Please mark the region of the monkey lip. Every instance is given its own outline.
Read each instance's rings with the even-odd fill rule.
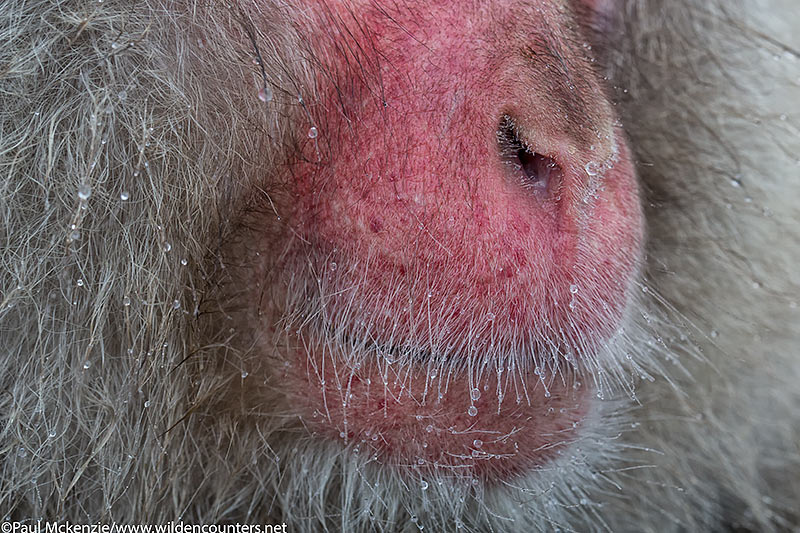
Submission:
[[[311,416],[304,416],[310,429],[337,440],[380,465],[396,468],[412,476],[437,474],[491,484],[522,475],[554,459],[575,439],[591,405],[588,386],[581,383],[571,368],[520,368],[511,364],[481,372],[431,364],[425,357],[395,357],[391,349],[360,359],[358,363],[344,363],[330,352],[332,347],[320,345],[298,352],[298,359],[315,358],[315,372],[307,372],[308,364],[304,363],[296,376],[308,383],[302,402]]]

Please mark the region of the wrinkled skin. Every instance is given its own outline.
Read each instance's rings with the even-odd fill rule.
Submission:
[[[778,0],[737,4],[544,0],[488,2],[276,2],[245,0],[228,4],[48,0],[8,2],[1,7],[0,159],[5,237],[1,253],[0,357],[0,510],[11,520],[61,519],[76,522],[286,522],[290,531],[539,530],[790,530],[798,526],[800,413],[797,313],[798,208],[800,63],[790,21],[799,8]]]

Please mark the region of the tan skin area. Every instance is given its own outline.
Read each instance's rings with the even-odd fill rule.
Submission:
[[[291,185],[283,205],[256,224],[273,228],[279,237],[261,250],[285,250],[278,261],[260,256],[254,284],[269,279],[267,293],[279,297],[301,271],[308,300],[316,305],[274,350],[275,317],[298,310],[280,308],[285,298],[259,299],[258,343],[280,369],[282,389],[290,391],[287,403],[307,430],[347,444],[366,446],[381,463],[495,481],[521,474],[543,464],[576,437],[596,391],[575,376],[575,367],[620,326],[640,255],[642,225],[637,186],[623,135],[613,128],[613,117],[587,49],[573,45],[582,39],[565,2],[472,5],[452,1],[422,10],[402,3],[393,13],[380,12],[366,3],[331,4],[315,13],[321,29],[309,45],[317,61],[319,101],[307,102],[309,123],[298,126],[299,159],[286,167]],[[516,166],[505,162],[520,155],[520,147],[530,155]],[[545,177],[539,174],[548,164],[557,170]],[[550,27],[564,28],[563,33],[545,36]],[[524,166],[537,153],[539,167]],[[342,47],[343,27],[351,31]]]

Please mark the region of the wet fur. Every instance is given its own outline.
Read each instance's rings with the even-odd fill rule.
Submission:
[[[216,299],[223,274],[219,250],[254,205],[248,191],[256,176],[272,173],[292,144],[291,120],[306,113],[297,96],[311,102],[308,62],[289,61],[303,48],[303,16],[282,3],[260,13],[245,2],[239,8],[140,1],[11,1],[0,6],[0,214],[3,218],[0,319],[0,511],[14,519],[69,519],[75,522],[287,521],[294,531],[339,530],[447,530],[458,523],[475,530],[719,530],[728,527],[787,530],[797,528],[800,496],[800,357],[798,353],[798,235],[800,83],[796,36],[779,25],[800,15],[790,2],[691,3],[628,1],[620,11],[623,21],[598,21],[606,33],[626,38],[596,43],[610,69],[612,92],[635,150],[644,187],[649,237],[646,273],[632,331],[660,372],[652,383],[641,379],[634,392],[605,401],[591,417],[603,417],[564,457],[517,484],[485,491],[462,484],[435,483],[424,492],[408,479],[373,467],[369,455],[307,437],[275,412],[242,412],[235,396],[243,379],[236,368],[246,358],[218,327],[209,335],[208,320],[224,324],[227,303]],[[266,82],[274,96],[267,106],[256,97]],[[775,28],[768,32],[751,17],[761,16]]]

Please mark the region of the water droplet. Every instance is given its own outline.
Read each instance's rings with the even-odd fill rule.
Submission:
[[[244,379],[250,374],[245,370],[242,370],[241,374],[241,378]]]
[[[337,263],[335,262],[331,262],[329,266],[330,270],[332,271],[336,271],[338,267]]]
[[[121,191],[120,198],[123,202],[124,201],[128,200],[130,197],[130,193],[127,191],[123,191],[122,193]]]
[[[467,414],[468,412],[468,415],[473,417],[477,415],[478,411],[478,409],[473,405],[471,405],[468,409]]]
[[[600,172],[601,166],[598,162],[591,161],[586,164],[584,168],[588,176],[592,177],[597,176]]]
[[[470,396],[473,401],[477,400],[481,397],[481,393],[477,388],[473,388],[470,393]]]
[[[176,300],[173,301],[172,306],[173,309],[180,309],[181,305],[180,301],[176,299]]]
[[[579,290],[579,288],[577,285],[573,284],[571,284],[569,289],[571,294],[577,294]]]
[[[483,444],[483,441],[479,439],[475,439],[473,442],[473,446],[477,448],[481,448]]]
[[[188,264],[188,260],[186,258],[182,258],[180,262],[182,266],[186,266]]]
[[[434,427],[430,424],[426,426],[426,432],[431,433],[434,431]]]
[[[89,369],[91,366],[91,362],[87,360],[87,361],[84,362],[83,367],[85,369]]]
[[[84,286],[84,281],[82,279],[78,279],[76,282],[77,286],[81,287]]]
[[[314,126],[312,126],[308,131],[308,137],[312,139],[313,139],[317,138],[318,134],[318,131],[316,127]]]
[[[169,242],[165,242],[162,248],[165,253],[166,253],[170,252],[172,248],[171,244]]]
[[[55,429],[51,429],[49,433],[49,437],[51,438],[55,438],[57,434],[57,433]]]
[[[258,97],[261,101],[266,103],[272,100],[273,96],[273,93],[270,87],[265,86],[260,89],[258,93]]]
[[[91,187],[87,184],[81,184],[78,188],[78,196],[80,200],[85,201],[90,198],[92,192]]]
[[[150,400],[146,400],[148,401],[145,401],[143,405],[144,405],[145,408],[148,408],[151,404]]]
[[[421,483],[421,490],[425,491],[426,490],[428,489],[429,485],[425,480],[422,480]]]
[[[124,296],[122,300],[122,303],[124,307],[130,306],[131,302],[131,301],[130,297],[126,296]]]

